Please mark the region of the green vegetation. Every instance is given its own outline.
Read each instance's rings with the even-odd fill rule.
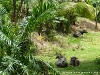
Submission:
[[[77,72],[89,72],[85,74],[82,75],[97,75],[92,73],[96,72],[100,72],[100,66],[99,68],[100,62],[100,51],[99,53],[100,47],[99,48],[100,43],[99,42],[100,32],[92,32],[90,33],[84,35],[84,36],[77,39],[78,38],[74,38],[70,35],[68,36],[60,35],[62,36],[58,35],[58,37],[61,39],[65,39],[63,40],[62,41],[64,45],[65,42],[69,44],[67,47],[68,48],[55,47],[54,48],[52,43],[51,48],[51,50],[47,50],[47,51],[42,53],[42,54],[37,55],[36,57],[45,61],[51,62],[51,63],[55,65],[55,61],[58,60],[54,58],[56,58],[56,52],[63,54],[67,59],[67,60],[69,64],[70,58],[70,57],[74,56],[78,57],[81,62],[80,66],[76,67],[73,67],[69,66],[65,68],[58,68],[61,73],[61,74],[66,75],[80,75],[80,73],[78,74],[71,74],[72,71],[72,73]],[[69,74],[66,73],[69,72]],[[88,73],[91,72],[90,74]]]
[[[99,42],[100,32],[94,32],[94,33],[91,31],[87,34],[82,37],[77,38],[73,38],[71,33],[74,31],[71,29],[73,26],[77,27],[78,18],[84,18],[82,17],[95,21],[96,18],[99,23],[100,21],[100,5],[99,7],[100,1],[92,0],[86,0],[84,1],[80,0],[74,1],[76,0],[0,0],[0,75],[66,75],[65,72],[76,72],[74,71],[81,72],[85,72],[83,71],[90,72],[88,71],[93,72],[97,71],[98,73],[100,70],[100,66],[99,68],[100,62],[99,64],[100,60],[98,56],[100,55],[99,48],[100,43]],[[75,56],[78,57],[82,64],[78,67],[74,67],[60,68],[56,67],[54,63],[55,63],[56,59],[55,60],[56,53],[60,53],[67,57],[68,63],[69,61],[71,56]],[[45,42],[49,41],[51,47],[48,48],[40,51],[43,51],[40,53],[36,53],[39,52],[38,48],[39,46],[35,44],[43,45],[43,42],[47,41]],[[31,37],[33,32],[34,34],[35,32],[40,36],[35,36],[36,38],[35,39],[31,39],[35,37]],[[97,17],[95,14],[95,8],[97,11]],[[37,37],[38,39],[38,43],[36,39]],[[59,45],[57,47],[54,45]],[[56,41],[56,44],[52,44],[55,43]]]
[[[91,19],[89,20],[94,20],[95,16],[95,9],[91,6],[84,3],[80,3],[76,4],[75,8],[76,6],[76,11],[79,15],[79,16],[87,18]]]

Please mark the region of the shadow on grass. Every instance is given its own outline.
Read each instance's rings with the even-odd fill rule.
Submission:
[[[62,74],[60,75],[100,75],[100,73],[98,69],[98,65],[95,63],[95,59],[94,61],[85,61],[81,62],[80,66],[75,67],[69,66],[65,68],[58,68],[59,70]]]

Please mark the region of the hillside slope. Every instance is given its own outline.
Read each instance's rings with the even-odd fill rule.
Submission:
[[[74,56],[78,57],[81,62],[81,65],[78,67],[71,67],[69,66],[65,68],[58,68],[61,73],[61,75],[81,75],[79,74],[83,72],[87,72],[88,73],[82,75],[99,75],[98,73],[98,69],[97,66],[99,66],[95,63],[95,59],[98,58],[100,58],[100,34],[99,30],[98,32],[95,32],[95,28],[94,30],[89,27],[89,29],[87,26],[88,32],[88,33],[83,35],[83,36],[78,38],[74,38],[73,39],[72,34],[67,35],[63,34],[56,34],[55,37],[55,41],[50,42],[46,41],[45,41],[42,39],[40,39],[40,36],[34,38],[35,42],[38,46],[38,50],[36,56],[36,57],[45,61],[46,62],[53,63],[51,64],[55,65],[55,61],[58,59],[55,59],[56,55],[56,53],[60,53],[66,57],[69,64],[70,58],[70,57]],[[91,26],[95,26],[94,24],[96,23],[92,22]],[[88,25],[90,24],[86,23],[85,26],[86,24]],[[78,74],[75,73],[79,72],[78,73]],[[90,23],[89,20],[88,22]],[[99,23],[98,25],[100,25]],[[95,73],[96,71],[97,73]]]

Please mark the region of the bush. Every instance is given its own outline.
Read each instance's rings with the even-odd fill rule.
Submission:
[[[74,6],[76,3],[69,2],[71,3],[66,2],[64,3],[63,3],[59,6],[58,13],[59,16],[63,16],[68,19],[68,20],[70,24],[75,25],[76,18],[77,16],[77,12],[76,14]]]
[[[67,17],[71,25],[72,24],[74,24],[76,20],[78,16],[79,17],[82,17],[87,18],[91,20],[94,20],[95,18],[95,11],[94,7],[88,4],[81,2],[75,3],[71,2],[67,3],[69,2],[64,2],[66,3],[62,3],[59,7],[58,11],[58,15],[62,16]],[[74,23],[73,23],[73,22],[74,22]]]
[[[76,4],[75,7],[76,11],[75,12],[81,17],[87,18],[91,20],[94,20],[95,18],[95,11],[94,7],[85,3],[80,2]]]
[[[55,30],[59,32],[68,33],[69,33],[70,29],[70,25],[68,19],[62,16],[63,17],[56,17],[54,21],[56,24]]]

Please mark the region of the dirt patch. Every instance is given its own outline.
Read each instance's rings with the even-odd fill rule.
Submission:
[[[38,54],[44,52],[48,52],[52,50],[54,48],[60,48],[67,49],[69,46],[69,45],[67,41],[67,36],[66,36],[63,34],[55,34],[54,38],[55,36],[55,41],[50,42],[50,41],[45,40],[45,36],[41,35],[40,36],[37,32],[33,32],[31,35],[31,40],[34,42],[35,46],[36,44],[38,49],[37,50]],[[98,23],[98,28],[99,29],[95,30],[95,22],[94,21],[90,21],[90,20],[83,18],[81,18],[77,21],[79,22],[75,25],[71,25],[71,31],[74,32],[78,30],[86,29],[86,30],[90,32],[91,31],[100,31],[100,23]],[[80,47],[76,45],[75,46],[71,46],[70,45],[71,48],[76,49]]]
[[[73,33],[74,32],[78,30],[85,29],[89,31],[100,31],[100,23],[97,23],[98,27],[99,28],[95,29],[96,23],[95,21],[90,21],[89,19],[83,18],[78,18],[77,24],[76,25],[72,25],[71,28]]]

